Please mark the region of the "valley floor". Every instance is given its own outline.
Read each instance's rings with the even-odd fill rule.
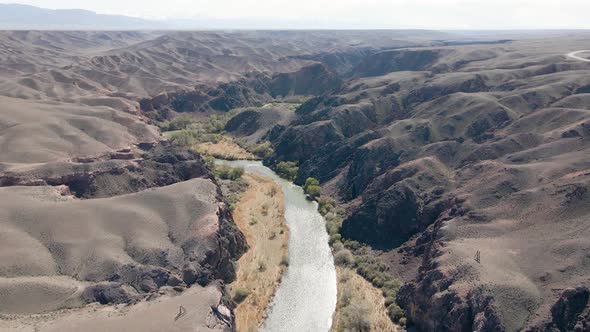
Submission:
[[[196,151],[203,155],[208,155],[217,158],[229,160],[250,160],[259,159],[254,155],[247,151],[234,142],[231,138],[224,137],[217,142],[207,142],[198,144],[195,148]]]
[[[237,278],[231,285],[233,297],[239,304],[235,310],[236,329],[238,332],[245,331],[256,331],[264,320],[266,310],[271,301],[288,263],[288,229],[285,223],[285,210],[283,193],[279,185],[270,179],[252,174],[246,174],[242,177],[248,184],[248,188],[242,195],[233,213],[234,219],[239,228],[245,234],[249,249],[238,261]]]

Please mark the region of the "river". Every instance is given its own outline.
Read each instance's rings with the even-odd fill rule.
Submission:
[[[325,228],[325,222],[323,218],[317,211],[317,203],[308,201],[301,187],[295,185],[281,178],[259,161],[217,161],[235,167],[243,167],[245,172],[262,175],[271,178],[282,186],[285,198],[285,214],[286,222],[289,228],[289,266],[277,290],[271,306],[268,310],[268,316],[260,331],[271,332],[318,332],[329,331],[332,323],[332,316],[336,306],[337,296],[336,273],[332,255],[328,242],[329,238]]]

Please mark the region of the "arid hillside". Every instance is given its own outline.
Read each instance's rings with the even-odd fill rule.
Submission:
[[[208,330],[232,330],[233,316],[224,285],[235,278],[234,264],[248,248],[243,235],[235,226],[228,202],[200,154],[169,143],[156,127],[179,116],[204,117],[238,113],[225,124],[225,131],[247,143],[270,142],[273,151],[264,161],[272,167],[283,161],[297,162],[297,184],[312,176],[320,180],[324,196],[332,196],[343,211],[341,228],[335,230],[344,247],[358,255],[359,248],[385,267],[377,280],[368,280],[376,287],[399,278],[403,285],[395,298],[382,301],[386,307],[397,301],[409,323],[424,331],[590,330],[589,196],[590,176],[590,64],[565,54],[590,48],[590,36],[582,32],[512,35],[505,33],[499,38],[428,31],[62,32],[0,31],[0,329],[56,330],[100,322],[98,329],[121,325],[118,319],[101,320],[112,309],[79,309],[82,321],[70,322],[71,316],[53,322],[54,311],[97,302],[105,304],[140,303],[120,313],[133,318],[164,310],[171,320],[182,304],[198,307],[186,315]],[[188,297],[167,297],[184,292]]]
[[[224,285],[235,278],[235,263],[247,248],[244,236],[235,226],[226,198],[201,156],[184,148],[173,146],[160,135],[158,117],[139,106],[162,105],[173,114],[184,111],[194,112],[199,100],[186,99],[184,94],[203,95],[212,106],[201,109],[205,115],[234,108],[233,99],[213,96],[225,84],[229,97],[235,90],[236,82],[250,82],[257,79],[269,86],[255,103],[295,94],[312,94],[311,89],[331,90],[342,81],[315,60],[298,58],[340,50],[430,45],[427,35],[445,35],[432,32],[415,32],[416,41],[410,41],[405,34],[354,32],[334,36],[327,32],[78,32],[2,31],[0,35],[0,199],[2,205],[0,221],[0,329],[61,330],[68,327],[95,325],[98,330],[115,326],[138,329],[143,323],[127,325],[123,320],[99,319],[113,309],[123,316],[136,317],[160,310],[170,311],[165,318],[155,316],[145,322],[166,330],[181,304],[192,303],[185,317],[206,330],[227,330],[233,327],[233,316]],[[112,307],[100,308],[95,315],[91,309],[77,309],[70,314],[62,309],[76,308],[92,302],[104,304],[140,304],[129,310]],[[294,115],[275,114],[287,122]],[[182,331],[185,323],[180,322],[172,328]],[[157,303],[149,304],[143,300],[160,298]],[[177,299],[171,295],[184,294]]]
[[[588,302],[573,300],[588,297],[588,233],[590,218],[588,211],[590,110],[587,97],[590,90],[590,64],[566,57],[566,53],[576,48],[585,49],[590,41],[538,41],[530,40],[502,44],[420,48],[378,52],[369,56],[352,71],[352,78],[338,91],[311,99],[296,110],[298,118],[289,125],[278,128],[270,135],[276,150],[269,162],[287,160],[299,162],[298,182],[310,176],[320,179],[324,187],[346,207],[348,212],[340,231],[343,238],[369,244],[389,267],[390,276],[406,280],[396,300],[420,330],[482,331],[556,328],[563,331],[576,325],[588,329]]]

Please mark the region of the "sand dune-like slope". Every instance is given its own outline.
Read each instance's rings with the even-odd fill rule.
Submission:
[[[157,129],[143,122],[138,118],[112,108],[104,107],[92,107],[52,102],[37,102],[5,97],[0,98],[0,163],[43,163],[61,160],[66,160],[76,157],[98,156],[111,151],[130,147],[139,143],[156,141],[159,136]]]
[[[229,264],[227,254],[228,248],[219,249],[218,234],[228,221],[222,219],[215,186],[210,180],[196,179],[169,186],[116,197],[81,201],[67,196],[52,187],[10,187],[0,188],[0,239],[0,290],[2,302],[0,306],[2,314],[18,314],[42,312],[65,306],[76,296],[80,295],[76,287],[82,287],[108,280],[134,286],[139,290],[148,291],[166,284],[176,285],[182,283],[182,269],[193,268],[204,269],[208,266],[224,270],[223,264]],[[64,275],[76,279],[64,283]],[[36,296],[36,289],[46,296]]]

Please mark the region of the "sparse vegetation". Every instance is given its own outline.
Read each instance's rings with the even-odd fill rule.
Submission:
[[[334,318],[334,322],[331,331],[362,331],[379,332],[386,331],[391,332],[396,331],[396,328],[388,316],[384,299],[380,291],[356,273],[353,269],[346,267],[337,267],[338,281],[338,298],[336,312]]]
[[[278,163],[274,166],[274,168],[275,172],[280,176],[288,180],[293,181],[294,181],[297,176],[298,170],[298,164],[297,162],[287,161],[282,161]]]
[[[214,160],[215,159],[207,155],[204,159],[207,166],[217,178],[222,186],[222,190],[230,211],[234,210],[243,192],[245,192],[248,187],[248,183],[243,178],[244,172],[243,168],[237,167],[231,167],[227,165],[216,165]]]
[[[260,158],[263,159],[271,155],[274,151],[273,147],[272,147],[271,143],[266,141],[262,143],[256,144],[249,143],[242,139],[236,139],[235,142],[241,147],[247,151]]]
[[[347,267],[352,269],[375,287],[380,289],[384,298],[389,318],[396,323],[401,324],[406,321],[404,319],[405,312],[394,302],[398,291],[402,284],[390,275],[388,266],[376,258],[369,248],[355,241],[342,241],[340,231],[345,214],[345,210],[338,208],[335,201],[328,197],[321,197],[316,200],[318,200],[318,211],[324,216],[326,223],[326,229],[330,238],[330,244],[333,250],[335,265],[343,267]],[[310,181],[309,185],[314,185],[316,181]]]
[[[214,168],[214,172],[215,176],[221,179],[226,180],[236,180],[240,178],[241,178],[244,173],[244,169],[240,167],[233,167],[226,165],[219,165]]]
[[[191,147],[196,144],[208,142],[213,143],[217,143],[222,139],[223,129],[227,122],[233,114],[232,112],[220,115],[214,114],[204,118],[200,118],[187,114],[183,114],[176,117],[171,120],[160,123],[160,127],[163,132],[164,136],[168,138],[173,144],[186,147]]]
[[[354,258],[351,252],[347,249],[342,249],[335,254],[334,257],[335,264],[339,266],[349,266],[353,264],[354,262]]]
[[[342,323],[344,327],[343,330],[346,331],[351,331],[366,332],[370,331],[371,327],[371,322],[368,318],[371,309],[367,303],[358,301],[353,301],[343,308],[342,313]]]
[[[317,200],[319,205],[318,208],[319,213],[323,216],[325,216],[336,209],[336,202],[332,199],[328,197],[324,196],[322,196]]]
[[[265,142],[263,143],[254,145],[254,146],[247,150],[249,151],[255,155],[263,159],[271,155],[274,151],[270,142]]]
[[[178,116],[177,116],[171,120],[164,122],[160,124],[160,128],[164,131],[170,131],[183,130],[189,128],[193,124],[197,122],[197,121],[194,117],[187,114],[183,114]]]
[[[251,292],[247,289],[243,288],[239,288],[235,290],[234,293],[233,301],[238,304],[243,302],[250,294]]]
[[[198,142],[198,135],[195,131],[186,129],[171,132],[168,136],[169,139],[173,144],[186,147],[194,145]]]
[[[250,249],[238,260],[236,272],[236,279],[230,286],[234,289],[244,288],[252,291],[247,299],[235,308],[236,330],[241,331],[256,330],[262,321],[266,310],[271,300],[282,275],[288,265],[288,233],[284,218],[284,200],[279,185],[270,179],[246,173],[239,181],[244,181],[248,183],[248,188],[241,196],[233,213],[234,220],[244,234]]]
[[[315,179],[317,178],[310,177],[306,179],[304,186],[304,191],[307,195],[313,199],[317,199],[321,194],[321,189],[319,185],[319,180]]]

